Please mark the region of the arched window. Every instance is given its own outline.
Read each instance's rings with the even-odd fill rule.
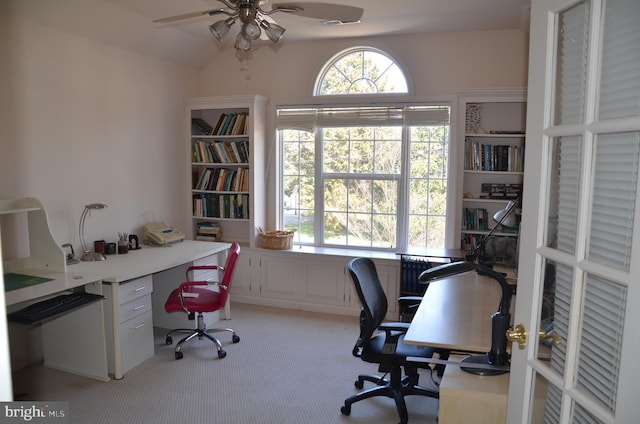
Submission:
[[[278,106],[276,120],[280,159],[280,228],[296,230],[293,241],[297,244],[324,247],[362,248],[373,250],[393,251],[410,246],[445,247],[450,120],[450,105],[446,102],[411,102],[408,95],[405,103],[399,95],[409,94],[407,81],[398,64],[384,52],[368,47],[359,47],[341,52],[328,61],[317,77],[313,92],[319,104],[307,105]],[[347,97],[350,102],[335,102],[337,96]]]
[[[329,61],[319,75],[314,92],[316,96],[329,95],[344,95],[390,93],[408,93],[407,82],[403,72],[393,59],[383,52],[369,47],[358,47],[341,52]]]

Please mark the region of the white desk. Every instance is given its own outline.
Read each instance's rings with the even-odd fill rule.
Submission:
[[[156,247],[143,245],[140,250],[131,250],[126,254],[108,255],[106,261],[92,262],[82,262],[68,266],[68,273],[90,273],[106,276],[103,280],[112,283],[119,283],[162,271],[181,265],[193,262],[200,259],[226,252],[230,248],[230,243],[206,242],[186,240],[167,247]]]
[[[193,241],[184,241],[168,247],[154,247],[144,246],[125,255],[109,255],[105,261],[95,262],[82,262],[68,266],[67,272],[53,272],[41,269],[19,269],[20,273],[53,279],[47,282],[6,292],[6,304],[18,307],[18,303],[31,301],[82,286],[89,292],[110,295],[116,298],[82,308],[43,324],[43,336],[45,365],[66,371],[102,380],[109,380],[109,374],[121,379],[127,368],[144,359],[137,352],[133,363],[124,358],[124,368],[122,354],[127,351],[127,345],[123,346],[119,332],[121,320],[120,302],[116,300],[121,296],[120,287],[124,284],[178,267],[188,265],[220,255],[218,262],[223,262],[230,244]],[[147,343],[134,338],[134,343],[143,343],[145,352],[153,354],[153,338],[149,341],[147,336]],[[181,271],[179,278],[168,282],[165,291],[173,290],[185,277]],[[146,330],[150,333],[152,325],[149,321]],[[228,302],[225,316],[229,316]],[[164,309],[157,314],[164,315]],[[103,291],[103,285],[109,289]],[[104,310],[106,304],[110,309]]]
[[[497,311],[502,293],[500,285],[493,278],[477,275],[474,271],[430,283],[407,333],[404,339],[406,343],[427,346],[481,353],[487,353],[491,347],[491,315]]]
[[[196,323],[187,321],[186,314],[167,314],[164,310],[164,305],[169,293],[185,280],[185,269],[192,264],[224,264],[230,243],[205,242],[185,240],[167,247],[158,247],[144,246],[138,250],[133,250],[126,254],[109,255],[105,261],[95,262],[82,262],[68,267],[77,272],[95,272],[103,275],[104,293],[107,298],[105,302],[105,326],[107,345],[107,361],[109,373],[117,379],[122,378],[126,372],[154,354],[153,335],[153,327],[172,328],[183,328]],[[226,303],[224,318],[230,319],[230,302]],[[209,314],[209,326],[219,318]]]
[[[28,275],[52,279],[52,281],[50,281],[6,292],[5,293],[5,304],[8,306],[41,298],[90,284],[102,281],[105,276],[102,274],[83,272],[75,272],[72,270],[66,273],[49,271],[41,269],[22,269],[16,272]]]

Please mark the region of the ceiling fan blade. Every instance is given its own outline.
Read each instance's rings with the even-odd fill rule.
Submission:
[[[201,16],[208,15],[212,16],[213,15],[223,13],[227,14],[226,9],[212,9],[212,10],[193,12],[165,18],[154,20],[153,23],[168,23],[182,20],[189,19]]]
[[[298,16],[301,16],[326,21],[334,21],[338,23],[354,23],[359,21],[363,14],[364,9],[357,7],[338,4],[322,3],[304,3],[289,2],[285,3],[274,3],[271,10],[284,9],[282,10],[299,9],[292,13]]]

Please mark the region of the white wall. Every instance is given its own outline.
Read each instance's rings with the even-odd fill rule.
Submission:
[[[0,98],[0,198],[32,196],[42,201],[47,212],[54,237],[58,243],[72,242],[79,252],[78,226],[79,218],[85,204],[95,202],[108,203],[108,209],[94,212],[87,222],[86,237],[89,244],[97,239],[116,240],[118,232],[136,232],[148,216],[154,215],[178,226],[186,225],[186,207],[179,202],[186,186],[185,125],[183,98],[197,94],[197,71],[105,45],[29,22],[0,15],[0,48],[2,60],[0,82],[3,92]]]
[[[277,47],[263,46],[253,53],[253,58],[245,63],[239,62],[233,49],[225,51],[201,71],[200,95],[262,94],[276,102],[302,102],[310,98],[317,73],[330,58],[346,48],[364,45],[380,48],[390,54],[403,66],[414,86],[414,94],[418,96],[451,95],[461,88],[473,88],[526,86],[527,76],[528,38],[521,30],[425,34],[331,41],[291,43],[286,41],[286,35]],[[249,69],[243,71],[245,64]]]

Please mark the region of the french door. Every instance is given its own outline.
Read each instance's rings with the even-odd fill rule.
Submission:
[[[533,0],[532,5],[525,176],[515,320],[526,332],[523,349],[513,344],[507,423],[623,423],[640,422],[640,368],[636,363],[640,352],[640,216],[638,205],[638,177],[640,154],[640,0]]]

